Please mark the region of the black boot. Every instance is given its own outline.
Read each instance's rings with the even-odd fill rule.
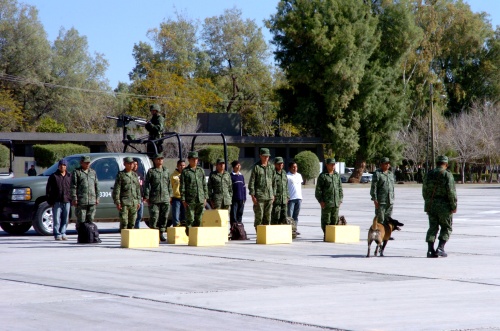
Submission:
[[[166,239],[164,235],[164,232],[160,232],[159,237],[160,241],[164,242],[165,240],[166,242]]]
[[[438,256],[434,248],[434,242],[428,242],[428,245],[427,258],[437,258]]]
[[[446,243],[447,242],[443,240],[439,240],[438,249],[437,247],[436,254],[439,256],[443,257],[447,257],[447,253],[445,252],[444,247]]]

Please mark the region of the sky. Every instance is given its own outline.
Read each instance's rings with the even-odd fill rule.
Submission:
[[[69,29],[74,27],[82,37],[86,35],[90,54],[101,53],[108,61],[109,65],[106,75],[112,88],[116,88],[119,82],[129,83],[128,74],[136,64],[132,56],[133,45],[142,42],[151,42],[147,37],[147,30],[158,27],[160,23],[169,18],[176,18],[176,12],[181,13],[191,19],[203,21],[204,18],[221,15],[225,9],[237,8],[241,10],[243,18],[255,20],[256,24],[262,27],[263,34],[268,42],[272,38],[269,32],[265,27],[263,21],[275,13],[278,0],[145,0],[141,1],[133,0],[18,0],[20,2],[35,6],[38,10],[40,19],[48,35],[49,41],[53,42],[57,37],[61,28]],[[465,0],[474,12],[484,11],[490,14],[490,18],[493,28],[500,24],[500,0]]]

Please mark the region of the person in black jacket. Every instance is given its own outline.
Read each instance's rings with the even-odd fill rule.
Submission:
[[[70,208],[71,196],[70,198],[71,180],[71,173],[67,172],[67,160],[61,159],[58,164],[58,170],[49,177],[46,188],[47,203],[52,207],[53,219],[53,233],[56,240],[67,240],[66,231]]]

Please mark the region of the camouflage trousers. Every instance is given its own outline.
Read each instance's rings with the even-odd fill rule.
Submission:
[[[427,232],[426,238],[426,242],[435,242],[438,231],[441,227],[439,234],[438,240],[448,241],[450,236],[452,232],[452,214],[444,213],[434,214],[436,213],[428,213],[429,224],[429,228]]]
[[[258,200],[258,202],[257,203],[253,205],[254,217],[254,226],[256,227],[260,225],[270,225],[271,223],[271,217],[272,209],[273,205],[272,200]]]
[[[325,204],[325,207],[321,209],[321,227],[324,233],[325,233],[326,227],[328,225],[337,225],[339,220],[339,207],[335,207],[327,204]]]
[[[283,222],[285,222],[287,215],[287,204],[277,203],[273,203],[271,219],[271,224],[275,225],[278,224],[283,224]]]
[[[376,208],[375,210],[375,214],[377,217],[377,222],[383,224],[385,223],[385,219],[389,218],[387,217],[392,217],[393,204],[379,204],[379,208]]]
[[[90,222],[94,220],[96,205],[77,205],[75,208],[75,214],[77,221],[77,223]]]
[[[151,203],[149,206],[149,212],[150,216],[149,221],[149,227],[153,229],[157,229],[165,233],[170,203],[168,202],[163,203]]]
[[[226,204],[221,200],[211,200],[211,204],[212,203],[214,207],[212,208],[217,209],[227,209],[229,210],[231,206],[230,204]]]
[[[135,222],[137,218],[137,205],[121,205],[122,209],[119,211],[120,223],[120,229],[133,229],[135,225]]]
[[[186,214],[186,227],[188,228],[192,226],[197,227],[201,226],[201,221],[204,210],[204,203],[189,203],[187,207],[185,212]]]

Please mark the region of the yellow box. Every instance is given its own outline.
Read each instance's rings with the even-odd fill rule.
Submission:
[[[220,209],[215,209],[211,210],[205,210],[202,216],[201,226],[204,227],[227,227],[229,222],[229,212],[228,210]]]
[[[188,246],[220,246],[225,245],[228,236],[227,233],[227,229],[224,227],[191,227],[189,230],[189,239]]]
[[[159,247],[159,229],[121,229],[121,248],[152,248]]]
[[[359,242],[360,234],[360,227],[352,225],[328,225],[326,227],[325,242],[344,243],[355,243]]]
[[[186,244],[189,242],[189,238],[186,234],[185,232],[186,228],[182,226],[183,227],[168,227],[167,230],[167,243],[170,244]]]
[[[257,244],[288,244],[292,243],[292,229],[291,225],[259,225],[257,228]]]

